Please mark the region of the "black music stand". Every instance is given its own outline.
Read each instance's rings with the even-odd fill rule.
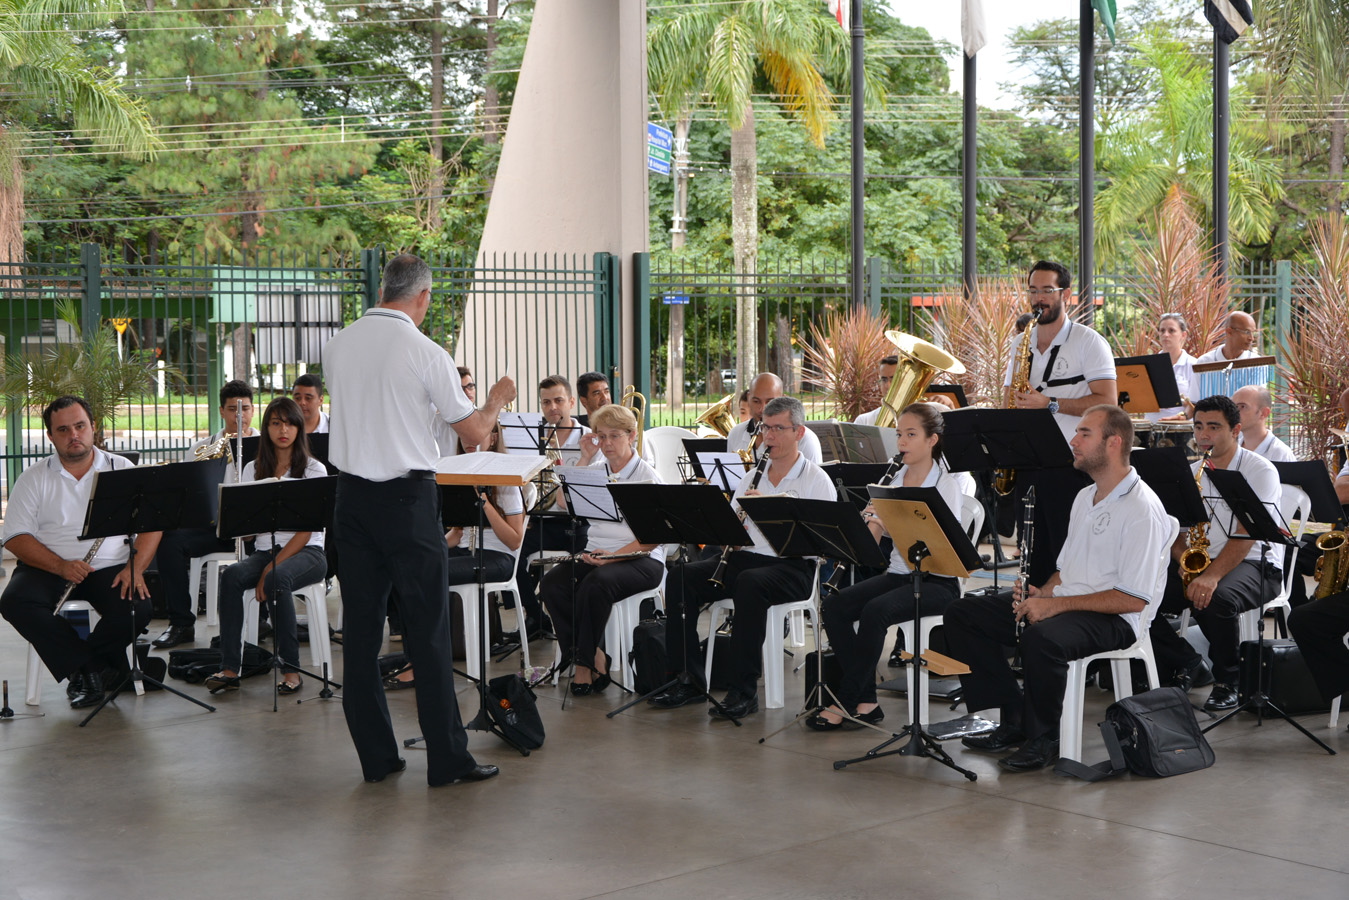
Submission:
[[[270,556],[274,572],[278,550],[276,532],[322,531],[332,522],[336,480],[333,475],[320,478],[309,478],[244,482],[219,486],[219,516],[216,528],[218,538],[227,539],[270,533],[272,541]],[[274,712],[278,710],[281,663],[277,646],[278,635],[274,629],[272,671]],[[331,681],[326,662],[322,673],[314,673],[300,668],[298,663],[287,668],[321,681],[328,698],[332,696]],[[276,626],[276,585],[274,577],[271,594],[267,599],[272,623]],[[332,682],[340,690],[341,684]]]
[[[610,485],[609,489],[636,539],[642,543],[678,543],[680,547],[674,561],[680,570],[681,592],[685,585],[684,573],[688,546],[700,543],[730,547],[745,546],[752,543],[750,536],[720,489],[710,484],[672,485],[639,483]],[[679,673],[667,682],[607,713],[606,717],[611,718],[642,701],[682,684],[689,685],[697,683],[688,669],[690,648],[686,646]],[[704,685],[701,696],[738,727],[742,724],[739,719],[728,716],[720,702],[713,698]],[[687,614],[686,597],[681,594],[678,621],[670,620],[666,627],[683,627]]]
[[[1210,482],[1231,511],[1232,516],[1228,523],[1218,522],[1229,538],[1250,539],[1261,541],[1261,597],[1265,595],[1266,559],[1271,543],[1287,547],[1293,544],[1285,526],[1275,522],[1269,511],[1239,471],[1209,469],[1208,474]],[[1260,685],[1250,697],[1201,730],[1207,733],[1248,708],[1254,708],[1257,714],[1257,726],[1262,725],[1268,709],[1270,717],[1284,719],[1332,756],[1336,752],[1283,711],[1271,698],[1273,666],[1261,666]],[[1257,646],[1264,649],[1263,616],[1259,616],[1257,627]],[[1246,530],[1244,535],[1236,532],[1236,522]]]
[[[1306,492],[1311,500],[1310,520],[1324,523],[1335,524],[1345,520],[1345,508],[1341,505],[1326,467],[1320,460],[1311,461],[1273,462],[1282,483],[1294,485]]]
[[[990,524],[993,549],[993,561],[979,566],[994,573],[993,593],[998,591],[998,569],[1017,565],[1017,561],[1004,558],[997,528],[993,471],[1001,468],[1024,469],[1059,468],[1072,466],[1072,453],[1051,413],[1046,409],[985,409],[968,407],[944,413],[943,457],[950,472],[968,471],[977,472],[985,487],[985,522]]]
[[[438,484],[441,506],[442,526],[447,529],[485,526],[485,511],[482,507],[484,500],[478,488],[470,485],[450,484]],[[482,564],[483,531],[479,531],[479,535],[475,549],[475,581],[481,590],[478,599],[480,618],[479,640],[483,645],[479,672],[474,675],[454,668],[455,673],[476,684],[485,684],[485,665],[491,640],[483,636],[491,632],[488,617],[490,611],[485,602],[485,575]],[[493,727],[479,728],[480,720],[485,719],[488,726],[493,726],[490,716],[484,718],[481,714],[465,727],[477,730],[494,730]],[[465,604],[469,598],[461,598]]]
[[[888,463],[836,463],[822,467],[838,489],[840,499],[849,501],[859,513],[872,501],[866,488],[872,484],[877,484],[893,466],[896,470],[903,463],[902,455],[898,454]]]
[[[193,462],[150,467],[137,467],[95,472],[81,539],[128,535],[130,556],[127,564],[134,570],[136,551],[133,535],[189,527],[203,527],[212,523],[216,513],[213,498],[218,484],[221,464],[209,465]],[[144,694],[144,681],[213,712],[214,707],[141,672],[135,646],[140,627],[135,620],[135,606],[132,602],[132,667],[130,678],[138,695]],[[82,728],[122,691],[128,679],[122,679],[79,724]]]
[[[1166,512],[1176,518],[1182,529],[1208,521],[1208,515],[1189,461],[1183,449],[1178,447],[1160,447],[1149,449],[1133,449],[1129,461],[1141,478],[1160,499]]]
[[[1119,406],[1131,415],[1139,415],[1158,412],[1162,409],[1180,406],[1181,400],[1169,354],[1160,353],[1140,356],[1115,358]]]
[[[947,506],[936,488],[875,487],[871,491],[876,510],[898,547],[907,547],[906,555],[914,582],[914,597],[912,666],[918,667],[931,665],[924,655],[921,626],[922,610],[921,601],[923,574],[934,574],[960,578],[981,565],[980,557],[957,518]],[[975,773],[959,766],[925,730],[922,724],[917,696],[920,686],[919,670],[915,667],[911,697],[912,722],[861,757],[836,761],[833,766],[837,771],[851,764],[897,754],[933,758],[972,781],[978,780]],[[907,736],[909,741],[904,747],[893,750],[884,749]]]
[[[847,564],[883,568],[887,562],[866,525],[848,501],[811,500],[777,495],[740,498],[741,505],[779,556],[784,558],[827,557]],[[818,713],[832,704],[840,710],[845,718],[883,733],[889,732],[849,715],[824,678],[822,624],[816,621],[816,681],[811,693],[805,698],[803,710],[796,718],[760,739],[762,743],[804,718]],[[821,590],[821,604],[825,600]]]

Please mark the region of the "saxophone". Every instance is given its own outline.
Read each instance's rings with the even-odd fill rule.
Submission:
[[[1343,592],[1349,582],[1349,548],[1344,530],[1333,530],[1317,538],[1316,545],[1322,552],[1322,557],[1316,561],[1315,576],[1318,583],[1313,598],[1319,599]]]
[[[1032,319],[1022,336],[1022,341],[1018,348],[1010,390],[1013,395],[1019,392],[1029,392],[1033,349],[1036,340],[1040,312],[1032,310]],[[1014,492],[1016,483],[1016,470],[1009,468],[1000,468],[995,471],[995,489],[1000,496],[1009,496]],[[1013,400],[1010,409],[1016,405]]]
[[[1187,547],[1180,559],[1178,564],[1182,582],[1186,587],[1210,565],[1211,561],[1208,551],[1210,543],[1207,537],[1207,521],[1196,524],[1190,528]],[[1196,487],[1201,486],[1201,480],[1204,467],[1209,464],[1209,459],[1212,453],[1211,449],[1205,451],[1196,476]]]

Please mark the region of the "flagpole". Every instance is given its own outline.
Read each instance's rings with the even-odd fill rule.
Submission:
[[[962,281],[967,299],[972,301],[977,298],[976,274],[977,270],[976,244],[977,134],[976,65],[977,53],[973,55],[962,53],[964,63],[963,67],[962,164]]]
[[[1095,311],[1093,278],[1094,270],[1094,97],[1095,87],[1094,12],[1092,0],[1080,0],[1080,99],[1079,122],[1080,141],[1079,150],[1080,163],[1079,172],[1079,313],[1086,324],[1093,324]]]
[[[853,308],[861,308],[866,303],[865,280],[864,215],[865,186],[864,157],[865,142],[863,110],[864,88],[864,32],[861,0],[850,0],[851,46],[851,286]]]
[[[1215,262],[1218,276],[1225,281],[1228,277],[1229,265],[1229,83],[1230,45],[1222,39],[1215,26],[1214,33],[1213,74],[1213,185],[1212,190]]]

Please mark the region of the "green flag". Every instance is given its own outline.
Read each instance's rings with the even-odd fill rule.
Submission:
[[[1104,25],[1113,48],[1116,42],[1116,0],[1092,0],[1092,6],[1097,10]]]

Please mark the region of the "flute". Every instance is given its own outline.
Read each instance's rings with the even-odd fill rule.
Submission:
[[[84,563],[89,564],[99,551],[105,539],[104,537],[99,537],[94,540],[92,545],[82,560]],[[77,583],[73,581],[67,581],[64,586],[58,600],[58,607],[66,601],[75,588]]]

